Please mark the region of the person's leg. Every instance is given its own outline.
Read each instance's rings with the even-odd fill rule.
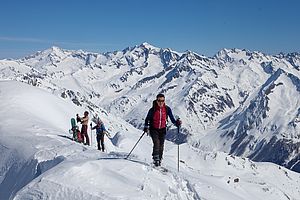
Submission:
[[[97,142],[97,149],[100,150],[101,150],[100,145],[100,141],[101,137],[100,134],[97,134],[97,138],[96,136]]]
[[[83,141],[81,132],[78,130],[76,130],[77,137],[77,141],[80,143],[84,142]]]
[[[161,162],[162,156],[163,158],[164,144],[166,132],[166,128],[162,129],[160,129],[159,132],[159,145],[160,143],[159,148],[159,159]]]
[[[102,151],[104,152],[105,149],[104,144],[104,134],[101,134],[101,141]]]
[[[83,125],[84,135],[86,138],[86,143],[85,144],[89,145],[90,144],[89,141],[89,137],[87,131],[87,127],[88,129],[87,125]]]
[[[82,143],[85,143],[85,136],[84,129],[85,129],[83,124],[81,128],[81,133]]]
[[[158,166],[159,164],[159,155],[160,145],[159,134],[157,130],[150,130],[150,135],[152,139],[153,143],[153,150],[152,155],[154,162],[154,164]]]

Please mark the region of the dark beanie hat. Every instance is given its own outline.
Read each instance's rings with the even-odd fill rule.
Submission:
[[[161,97],[165,98],[164,94],[161,93],[157,95],[156,98],[161,98]]]

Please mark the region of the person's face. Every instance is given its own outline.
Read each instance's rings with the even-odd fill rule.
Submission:
[[[159,99],[158,97],[156,101],[158,106],[161,107],[164,105],[165,99],[164,97],[159,97]]]

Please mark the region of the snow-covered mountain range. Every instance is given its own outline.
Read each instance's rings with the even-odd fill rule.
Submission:
[[[194,147],[187,143],[180,145],[180,172],[177,171],[177,145],[166,140],[163,164],[170,171],[163,173],[150,166],[151,160],[152,141],[149,136],[144,136],[128,160],[123,159],[128,153],[142,133],[113,113],[100,115],[112,137],[111,139],[105,138],[106,152],[96,151],[95,132],[88,132],[92,139],[90,147],[70,140],[71,135],[67,131],[70,127],[69,123],[75,112],[82,113],[86,108],[77,106],[67,99],[59,97],[48,91],[19,82],[9,80],[5,81],[0,80],[0,89],[0,200],[8,199],[21,200],[25,199],[38,200],[42,199],[53,200],[61,199],[68,200],[84,200],[145,199],[200,200],[275,200],[298,200],[300,196],[299,184],[300,180],[300,174],[271,163],[257,163],[245,158],[238,157],[221,152],[205,151]]]
[[[47,89],[64,98],[71,99],[76,105],[88,105],[91,110],[104,108],[103,113],[109,112],[119,116],[138,128],[142,128],[144,118],[157,93],[162,92],[166,95],[167,103],[184,122],[182,142],[188,141],[197,147],[211,148],[228,152],[236,155],[249,157],[256,161],[270,161],[300,172],[300,133],[299,129],[300,111],[299,93],[300,89],[300,53],[272,55],[237,49],[223,49],[211,58],[188,51],[181,53],[168,49],[158,48],[146,43],[119,51],[102,54],[65,50],[55,47],[48,49],[18,60],[0,60],[0,78],[16,80]]]

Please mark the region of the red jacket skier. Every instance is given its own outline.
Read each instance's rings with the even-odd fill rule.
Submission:
[[[152,139],[153,143],[153,150],[152,154],[155,166],[160,166],[162,158],[164,146],[164,142],[166,133],[166,127],[167,117],[170,117],[172,123],[178,127],[181,126],[181,122],[179,119],[175,121],[174,115],[173,117],[172,110],[166,105],[165,104],[165,96],[162,94],[158,94],[155,101],[153,101],[153,106],[148,112],[147,116],[145,120],[145,124],[144,131],[147,132],[150,130],[150,135]]]

